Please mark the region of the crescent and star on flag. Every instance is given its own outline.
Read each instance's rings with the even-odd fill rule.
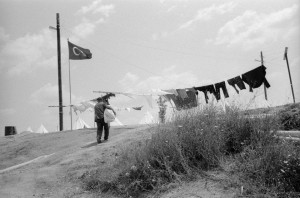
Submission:
[[[75,60],[90,59],[92,58],[92,54],[89,49],[86,49],[78,46],[74,44],[69,41],[68,40],[69,52],[69,59]]]

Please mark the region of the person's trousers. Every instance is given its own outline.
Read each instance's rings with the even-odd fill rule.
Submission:
[[[104,140],[107,140],[109,135],[109,127],[108,123],[106,123],[104,122],[104,118],[103,118],[98,121],[97,122],[97,142],[100,142],[101,140],[102,135],[103,131],[103,127],[104,129]]]

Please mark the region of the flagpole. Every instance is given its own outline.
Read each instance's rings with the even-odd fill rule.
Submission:
[[[69,65],[69,85],[70,99],[70,111],[71,125],[71,132],[72,130],[72,106],[71,91],[71,82],[70,67],[70,58],[68,59]],[[69,39],[68,40],[69,42]]]

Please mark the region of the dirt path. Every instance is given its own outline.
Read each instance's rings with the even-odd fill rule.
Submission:
[[[102,179],[108,181],[119,173],[124,165],[118,159],[123,150],[129,145],[143,140],[150,137],[149,126],[133,126],[124,128],[112,128],[109,141],[105,143],[99,144],[95,144],[95,129],[78,131],[57,133],[46,135],[33,134],[23,135],[8,138],[0,139],[0,150],[1,157],[0,166],[2,170],[7,170],[0,173],[0,197],[11,198],[18,198],[37,197],[42,198],[46,197],[87,198],[102,197],[113,198],[116,196],[108,194],[98,195],[83,190],[80,185],[80,177],[89,171],[97,170],[101,175]],[[168,198],[191,197],[233,197],[235,192],[230,188],[226,188],[226,182],[224,183],[226,179],[220,178],[220,174],[216,174],[217,181],[200,178],[196,182],[184,183],[162,194],[149,196]],[[25,165],[14,168],[11,167],[25,162]]]
[[[0,197],[18,197],[22,198],[27,197],[83,197],[79,187],[75,180],[85,171],[95,169],[100,165],[104,168],[109,169],[110,164],[114,161],[117,155],[119,146],[135,140],[144,134],[137,131],[143,131],[148,127],[141,127],[135,126],[124,128],[112,128],[109,142],[98,145],[94,144],[95,140],[95,130],[67,132],[58,133],[46,135],[29,134],[28,136],[21,135],[14,137],[0,139],[1,159],[1,167],[7,170],[0,173]],[[13,169],[11,165],[20,164],[25,162],[25,165]],[[41,157],[45,154],[49,154],[54,151],[55,153],[47,157]],[[85,193],[84,197],[88,197],[90,193]]]

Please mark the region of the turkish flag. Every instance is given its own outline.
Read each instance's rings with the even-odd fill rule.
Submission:
[[[69,53],[69,59],[74,60],[90,59],[92,58],[92,54],[89,49],[85,49],[74,44],[68,41]]]

